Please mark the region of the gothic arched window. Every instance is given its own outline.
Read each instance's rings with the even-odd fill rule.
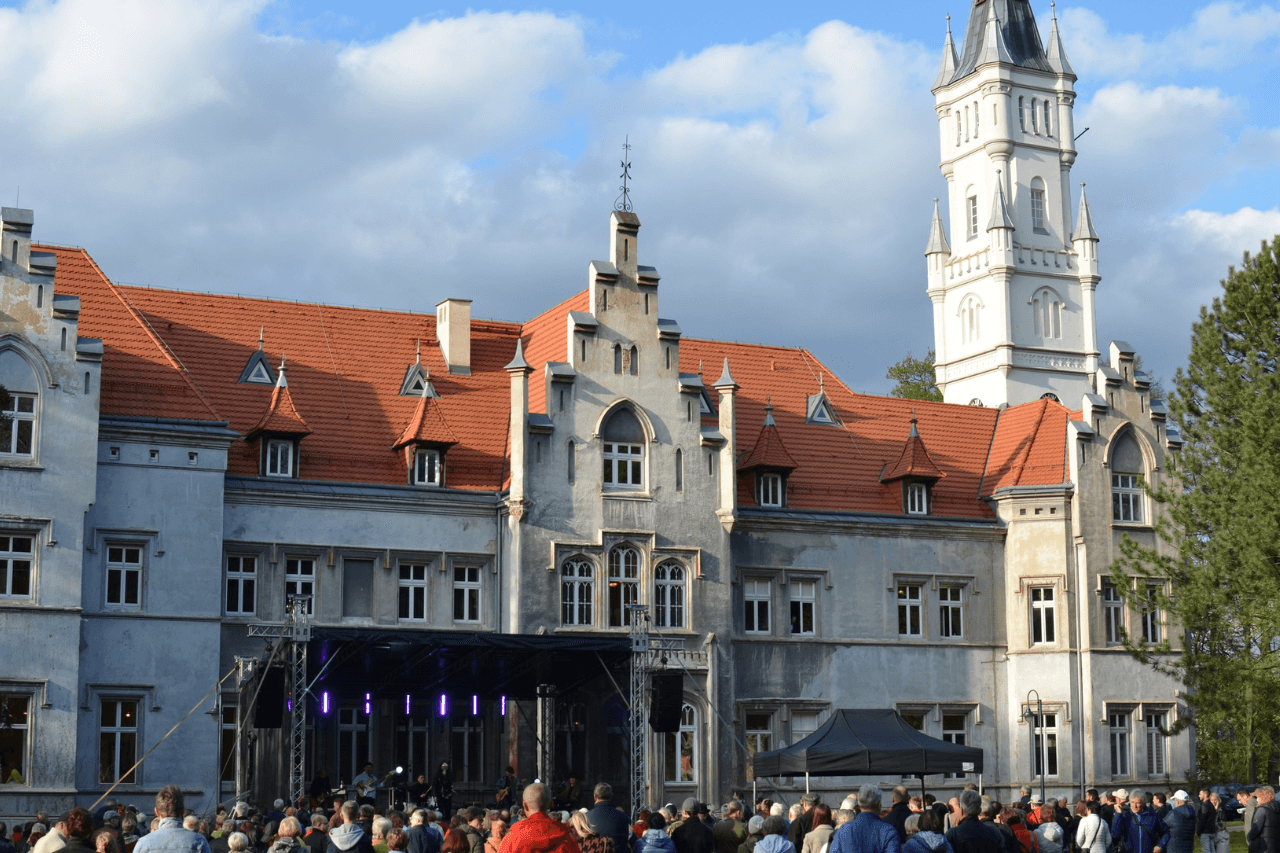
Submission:
[[[638,549],[629,545],[620,545],[610,551],[608,557],[608,593],[609,627],[624,627],[630,625],[632,617],[627,606],[639,603],[639,575],[640,555]]]
[[[562,584],[562,625],[588,626],[593,624],[594,579],[594,565],[585,557],[579,555],[570,558],[563,563],[561,568]]]
[[[645,453],[645,434],[638,418],[630,409],[620,408],[608,418],[602,431],[603,471],[603,483],[606,489],[642,489],[644,485]]]
[[[686,571],[683,565],[675,561],[665,561],[655,569],[654,608],[655,626],[660,627],[681,628],[685,627],[685,585]]]

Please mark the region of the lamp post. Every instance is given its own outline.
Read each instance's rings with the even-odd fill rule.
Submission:
[[[1045,803],[1045,775],[1047,771],[1047,744],[1043,729],[1043,706],[1038,691],[1030,689],[1027,696],[1027,706],[1023,716],[1032,728],[1033,750],[1035,746],[1035,740],[1038,728],[1040,737],[1039,756],[1040,795],[1041,803]],[[1030,705],[1032,693],[1035,695],[1036,711],[1033,715]]]

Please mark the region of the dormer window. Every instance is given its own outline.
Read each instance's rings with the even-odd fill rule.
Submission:
[[[785,497],[784,478],[782,474],[775,472],[762,472],[757,475],[757,487],[756,492],[757,504],[762,507],[770,507],[779,508],[783,506]]]
[[[434,486],[441,486],[443,479],[442,461],[439,450],[434,449],[418,449],[415,454],[414,460],[413,481],[415,485]]]
[[[264,475],[269,477],[290,478],[295,476],[295,463],[296,442],[290,439],[282,438],[272,438],[265,441]]]
[[[908,515],[929,515],[929,488],[926,482],[904,482],[904,509]]]

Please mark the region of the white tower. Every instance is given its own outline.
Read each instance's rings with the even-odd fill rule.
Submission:
[[[1046,50],[1042,44],[1028,0],[974,0],[961,56],[957,58],[949,26],[940,73],[934,87],[942,150],[941,169],[947,181],[951,242],[947,241],[937,206],[927,249],[928,293],[933,303],[937,382],[947,402],[993,405],[1024,403],[1051,393],[1070,407],[1078,406],[1098,365],[1094,297],[1098,280],[1097,239],[1082,191],[1077,229],[1071,230],[1070,170],[1076,156],[1073,144],[1074,73],[1063,50],[1055,15]]]

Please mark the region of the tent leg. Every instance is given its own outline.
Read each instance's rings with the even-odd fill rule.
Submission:
[[[983,796],[984,783],[982,774],[979,774],[978,789],[979,796]]]
[[[806,794],[810,793],[810,783],[809,774],[806,770],[805,776]]]
[[[924,776],[922,775],[920,776],[922,788],[921,799],[923,804],[924,797],[927,793],[927,784]]]
[[[758,792],[758,782],[753,777],[753,814],[755,813],[754,810],[755,805],[759,803]]]

